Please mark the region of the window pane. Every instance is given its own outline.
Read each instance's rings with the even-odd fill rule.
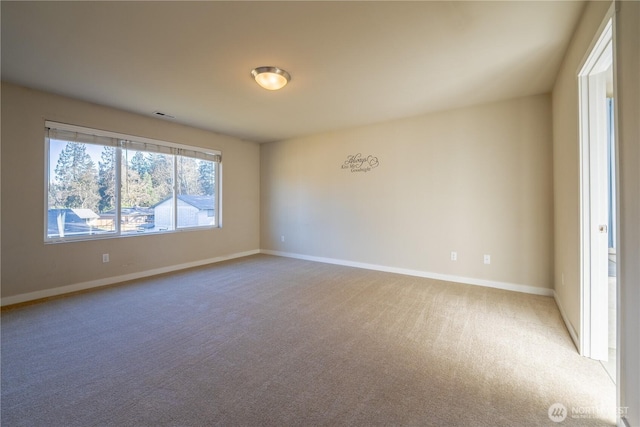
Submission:
[[[47,233],[47,238],[58,238],[112,233],[116,232],[113,214],[109,214],[115,203],[115,148],[105,146],[49,139],[49,159]]]
[[[173,177],[173,156],[171,155],[127,149],[122,149],[121,219],[121,230],[123,234],[160,232],[174,230]]]
[[[184,227],[210,227],[216,225],[214,184],[215,186],[215,171],[216,163],[206,160],[198,159],[191,157],[177,156],[178,201],[177,224],[179,228]]]

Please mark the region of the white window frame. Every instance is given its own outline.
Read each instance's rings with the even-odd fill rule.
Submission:
[[[171,142],[113,132],[46,120],[44,128],[45,151],[44,202],[44,242],[48,244],[108,239],[147,236],[181,232],[210,230],[222,227],[222,151]],[[106,234],[92,234],[57,237],[49,237],[48,230],[50,167],[50,139],[48,135],[48,129],[53,129],[121,140],[130,143],[163,147],[173,151],[170,155],[174,156],[173,167],[173,229],[140,234],[122,233],[121,226],[121,151],[124,147],[116,146],[115,173],[116,198],[115,205],[115,232]],[[190,153],[197,158],[201,155],[206,159],[217,158],[217,160],[210,160],[216,163],[214,174],[214,224],[188,227],[178,225],[177,203],[178,197],[177,158],[186,152]]]

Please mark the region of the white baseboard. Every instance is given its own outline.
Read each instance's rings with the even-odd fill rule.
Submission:
[[[359,268],[400,274],[467,284],[494,288],[531,294],[546,296],[553,296],[555,292],[551,289],[526,285],[516,284],[463,277],[428,272],[387,266],[329,258],[312,256],[278,251],[268,250],[262,249],[261,253],[266,254],[333,264]]]
[[[569,320],[564,309],[557,296],[557,294],[554,290],[553,295],[554,299],[559,310],[562,318],[574,344],[578,352],[580,353],[580,347],[578,335]]]
[[[253,255],[262,252],[257,249],[248,251],[186,263],[180,264],[149,270],[123,275],[94,280],[55,288],[21,294],[13,296],[7,297],[1,299],[0,306],[6,306],[69,293],[123,282],[176,271],[200,266]]]
[[[575,332],[568,321],[557,299],[553,290],[533,286],[500,282],[434,273],[395,267],[344,260],[269,250],[253,250],[202,260],[117,276],[74,284],[65,286],[6,297],[1,299],[0,305],[5,306],[99,287],[176,271],[248,256],[260,253],[325,263],[414,276],[500,289],[538,295],[554,297],[574,342],[577,342]]]

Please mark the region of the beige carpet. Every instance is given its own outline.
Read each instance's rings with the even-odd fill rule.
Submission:
[[[1,413],[3,426],[245,426],[388,425],[463,426],[566,426],[613,425],[614,419],[607,409],[589,418],[573,418],[572,408],[614,408],[615,388],[599,363],[578,356],[551,298],[264,255],[260,255],[2,311],[2,390]],[[561,423],[551,422],[547,409],[556,402],[566,406],[570,415]]]

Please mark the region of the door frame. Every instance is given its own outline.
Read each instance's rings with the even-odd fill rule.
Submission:
[[[604,72],[611,66],[615,67],[613,59],[613,15],[608,14],[578,73],[579,97],[580,146],[580,236],[581,264],[580,275],[581,291],[580,354],[595,359],[608,360],[608,286],[594,286],[598,279],[607,283],[608,226],[606,172],[607,162],[607,117],[606,102],[598,102],[606,98],[606,82]]]

